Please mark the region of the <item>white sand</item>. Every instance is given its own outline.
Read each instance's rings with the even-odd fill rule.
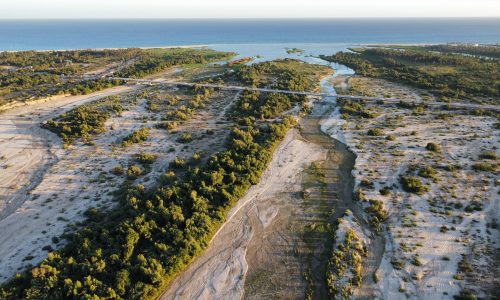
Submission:
[[[379,271],[381,279],[377,286],[386,299],[450,299],[469,283],[452,278],[457,273],[457,264],[462,258],[461,254],[469,254],[473,245],[498,249],[498,244],[484,243],[489,239],[493,240],[499,235],[496,229],[493,234],[486,233],[486,224],[494,216],[499,217],[500,196],[494,182],[499,178],[498,174],[478,173],[469,167],[476,161],[479,153],[500,145],[500,132],[493,129],[494,118],[459,115],[454,117],[449,121],[440,120],[432,113],[421,116],[412,116],[411,111],[387,107],[379,118],[365,119],[360,122],[362,129],[354,129],[356,122],[351,122],[345,133],[346,142],[357,155],[354,173],[358,187],[362,179],[373,182],[375,189],[363,188],[368,199],[382,200],[389,214],[386,250]],[[428,179],[420,178],[431,187],[431,191],[421,196],[403,192],[398,183],[399,175],[407,170],[409,164],[431,165],[437,168],[440,181],[434,183]],[[451,215],[433,212],[428,200],[442,199],[446,202],[461,203],[466,206],[475,198],[485,205],[483,210],[467,213],[461,209],[451,208]],[[429,142],[440,144],[443,150],[441,155],[434,156],[423,147]],[[384,137],[368,137],[365,131],[378,126],[384,129]],[[459,163],[464,168],[454,174],[436,167]],[[388,129],[388,119],[398,115],[404,115],[395,129]],[[394,258],[402,259],[405,264],[402,270],[395,270],[390,262]],[[381,196],[378,190],[384,186],[394,186],[391,196]],[[416,253],[423,266],[415,266],[410,262]],[[488,274],[487,266],[477,266],[476,272]],[[397,136],[395,141],[385,141],[386,134]],[[451,229],[446,232],[440,232],[441,225]],[[444,211],[445,204],[441,204],[437,211]],[[409,250],[402,251],[402,244],[406,244]],[[416,131],[416,136],[411,135],[411,131]],[[409,225],[414,220],[416,227]]]

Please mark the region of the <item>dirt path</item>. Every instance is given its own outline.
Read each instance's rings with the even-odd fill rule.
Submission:
[[[137,86],[120,86],[87,95],[66,97],[62,97],[46,103],[37,103],[13,109],[0,114],[0,166],[1,170],[0,175],[0,221],[16,211],[26,199],[27,193],[39,183],[46,171],[53,162],[57,160],[57,152],[61,150],[62,146],[55,134],[41,128],[40,124],[74,107],[100,98],[125,92],[137,88]]]

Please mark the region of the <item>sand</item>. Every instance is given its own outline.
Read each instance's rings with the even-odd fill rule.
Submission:
[[[347,144],[357,155],[354,173],[358,187],[362,181],[373,182],[374,188],[362,187],[368,199],[382,200],[389,214],[387,223],[385,253],[378,272],[380,279],[378,289],[384,299],[451,299],[463,288],[472,288],[478,296],[491,295],[491,288],[498,284],[498,270],[491,270],[491,265],[495,263],[494,253],[499,249],[498,230],[488,228],[487,224],[499,219],[500,215],[499,206],[500,200],[498,183],[499,173],[476,172],[470,167],[478,161],[478,155],[483,151],[496,149],[500,143],[500,131],[494,128],[495,118],[468,115],[455,111],[448,121],[438,118],[440,111],[426,111],[423,115],[414,114],[409,110],[387,106],[377,108],[382,114],[376,118],[348,122],[344,135]],[[420,195],[404,192],[399,183],[399,175],[405,173],[411,165],[424,166],[431,165],[438,171],[436,183],[432,179],[420,178],[431,190],[427,193]],[[462,254],[467,256],[474,269],[464,280],[456,280],[453,275],[458,274],[457,265],[462,259]],[[381,80],[377,82],[379,90],[411,95],[414,91],[392,84],[385,86]],[[483,210],[467,212],[463,209],[473,200],[481,201]],[[424,148],[429,141],[441,145],[442,151],[434,154]],[[366,133],[369,128],[383,128],[384,134],[380,137],[369,137]],[[463,169],[451,172],[439,168],[453,164],[461,165]],[[390,196],[382,196],[378,190],[384,186],[393,187]],[[404,266],[399,271],[390,263],[395,259],[403,260]],[[412,260],[417,254],[422,265],[413,265]],[[395,136],[395,141],[389,141],[384,138],[390,134]],[[443,231],[441,226],[446,226],[447,230]],[[454,207],[460,204],[462,208]]]

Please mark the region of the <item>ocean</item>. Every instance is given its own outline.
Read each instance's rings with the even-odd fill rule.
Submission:
[[[191,45],[222,45],[241,44],[252,45],[278,44],[282,45],[309,44],[317,44],[344,45],[397,43],[402,44],[429,44],[453,42],[484,43],[491,44],[500,43],[500,18],[471,18],[467,19],[453,18],[451,19],[284,19],[202,20],[198,19],[188,20],[0,20],[0,50],[44,50],[106,48],[149,47]]]

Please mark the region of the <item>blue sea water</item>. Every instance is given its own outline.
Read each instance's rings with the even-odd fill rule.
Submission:
[[[0,50],[38,50],[61,49],[104,48],[174,46],[183,45],[246,44],[350,44],[389,43],[413,44],[457,42],[482,43],[500,43],[500,18],[470,19],[455,19],[285,19],[277,20],[261,19],[239,20],[31,20],[0,20]]]

